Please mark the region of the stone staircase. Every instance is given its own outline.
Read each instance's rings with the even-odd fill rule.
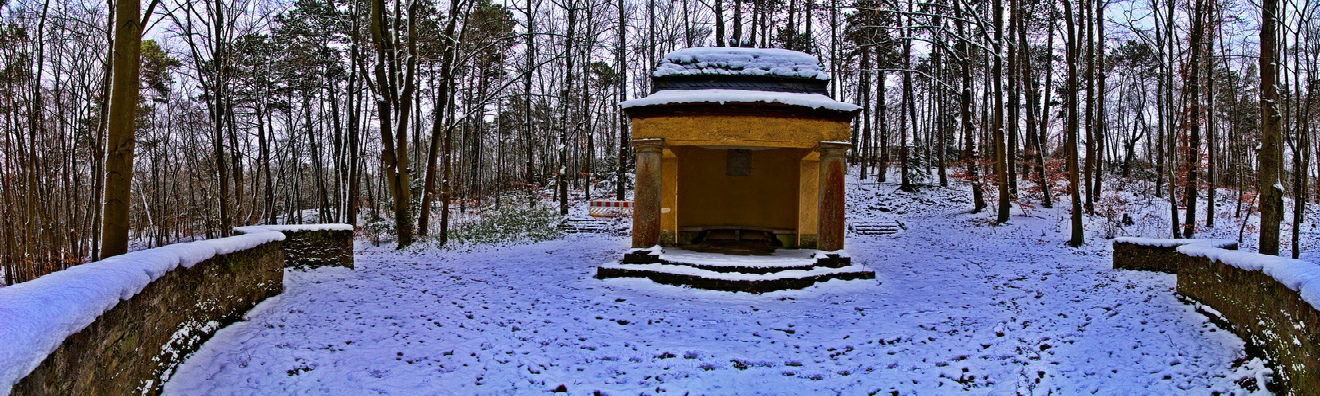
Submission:
[[[612,222],[605,220],[593,218],[566,218],[556,226],[560,230],[570,234],[587,233],[611,233],[617,231],[617,226]]]
[[[849,223],[849,229],[853,234],[870,236],[879,235],[879,236],[896,234],[906,229],[902,223],[895,221],[855,221]]]

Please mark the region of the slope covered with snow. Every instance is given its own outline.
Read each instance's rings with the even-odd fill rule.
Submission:
[[[535,244],[399,252],[360,245],[356,271],[333,268],[287,273],[285,293],[258,306],[244,321],[222,330],[180,369],[165,389],[170,394],[330,393],[443,394],[502,394],[546,392],[562,386],[571,393],[813,394],[865,393],[941,394],[965,391],[981,394],[1202,394],[1219,391],[1242,393],[1268,375],[1259,360],[1245,358],[1243,342],[1175,298],[1173,275],[1111,270],[1109,241],[1094,237],[1081,249],[1066,248],[1068,217],[1063,210],[1015,211],[1011,225],[990,226],[990,213],[970,214],[966,188],[928,188],[917,194],[898,192],[895,185],[850,182],[849,220],[897,220],[907,229],[890,236],[847,236],[852,260],[877,271],[876,281],[832,281],[803,290],[754,295],[677,288],[636,279],[593,279],[598,264],[619,258],[629,245],[624,236],[581,235]]]

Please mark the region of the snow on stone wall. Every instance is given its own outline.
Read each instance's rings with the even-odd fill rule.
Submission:
[[[1237,242],[1230,240],[1176,239],[1161,239],[1121,237],[1115,239],[1113,243],[1113,257],[1112,261],[1114,269],[1153,271],[1168,273],[1177,273],[1177,268],[1186,258],[1175,251],[1179,246],[1194,245],[1236,250]]]
[[[0,349],[0,392],[4,392],[34,369],[69,336],[80,331],[122,301],[131,299],[153,282],[170,272],[180,268],[188,268],[217,256],[248,249],[270,242],[284,240],[284,235],[277,232],[262,232],[220,239],[170,245],[159,248],[133,252],[70,268],[0,290],[0,338],[10,346]]]
[[[1234,251],[1237,245],[1236,241],[1225,239],[1167,239],[1149,238],[1127,237],[1119,237],[1114,239],[1114,244],[1128,244],[1152,247],[1177,247],[1192,244],[1201,245],[1205,245],[1218,248],[1229,248],[1230,245]]]
[[[235,228],[237,231],[249,233],[276,231],[282,232],[287,238],[284,243],[285,259],[285,267],[302,269],[315,268],[323,266],[339,266],[352,269],[354,265],[353,248],[354,226],[349,224],[336,223],[334,224],[273,225],[252,226]]]
[[[349,224],[341,223],[325,223],[321,224],[289,224],[267,225],[259,225],[234,228],[237,231],[247,233],[255,233],[263,231],[298,232],[323,231],[354,231],[354,226]]]
[[[1115,269],[1136,269],[1168,272],[1177,274],[1177,292],[1202,305],[1203,311],[1223,321],[1232,331],[1262,350],[1268,355],[1284,388],[1294,393],[1309,394],[1320,387],[1320,264],[1225,248],[1237,249],[1233,241],[1120,238],[1115,240],[1113,261]]]
[[[1249,252],[1227,250],[1201,245],[1188,245],[1177,248],[1179,253],[1193,257],[1207,258],[1210,262],[1231,266],[1242,270],[1262,272],[1290,290],[1298,292],[1301,298],[1316,309],[1320,309],[1320,265],[1311,262]]]
[[[314,259],[340,266],[347,254],[347,267],[352,268],[352,226],[345,224],[317,224],[309,225],[240,227],[241,236],[176,244],[121,255],[55,272],[31,281],[0,289],[0,338],[6,346],[0,349],[0,395],[31,393],[78,394],[85,390],[113,394],[150,390],[161,385],[175,365],[220,328],[237,320],[255,304],[281,292],[285,258],[314,254]],[[291,238],[295,245],[309,245],[290,253],[284,248]]]
[[[1188,258],[1177,274],[1177,293],[1213,309],[1207,310],[1226,322],[1232,331],[1261,350],[1268,356],[1282,389],[1291,394],[1313,394],[1320,386],[1320,297],[1320,266],[1312,263],[1246,252],[1237,252],[1196,245],[1188,245],[1177,248],[1178,254]]]

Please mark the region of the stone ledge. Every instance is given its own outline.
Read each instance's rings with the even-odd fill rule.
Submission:
[[[663,284],[724,291],[756,293],[805,288],[820,282],[836,279],[846,280],[875,278],[875,272],[853,263],[845,251],[789,250],[766,256],[745,256],[696,252],[680,249],[668,251],[658,246],[630,249],[619,262],[607,263],[598,267],[596,278],[645,278]]]
[[[1320,394],[1320,311],[1302,299],[1298,292],[1290,289],[1262,271],[1244,270],[1206,257],[1188,257],[1177,275],[1177,292],[1191,300],[1213,308],[1229,323],[1228,329],[1265,354],[1274,371],[1277,384],[1271,390],[1277,393],[1312,395]]]
[[[335,265],[353,268],[353,226],[344,224],[246,227],[235,230],[244,235],[172,245],[130,253],[60,271],[34,281],[0,290],[0,317],[10,321],[0,323],[0,340],[25,343],[0,356],[0,394],[158,394],[177,366],[221,328],[240,320],[255,305],[282,292],[284,268]],[[58,291],[67,288],[75,292],[66,296]],[[97,287],[82,287],[90,282]]]
[[[242,227],[235,229],[240,232],[278,231],[286,236],[284,248],[285,252],[285,268],[310,269],[325,266],[338,266],[354,269],[353,247],[354,227],[348,224],[307,224],[305,225],[273,225]]]
[[[1213,320],[1246,341],[1248,352],[1263,354],[1275,374],[1275,380],[1268,389],[1275,393],[1299,395],[1320,395],[1320,308],[1305,296],[1320,287],[1320,279],[1313,275],[1320,273],[1320,265],[1236,250],[1236,243],[1196,240],[1116,240],[1114,244],[1113,268],[1152,270],[1176,274],[1176,291],[1183,298],[1214,314]]]
[[[245,313],[258,303],[282,292],[284,254],[281,241],[273,241],[252,248],[215,256],[187,268],[176,268],[150,283],[138,294],[121,301],[82,330],[69,336],[32,371],[14,385],[11,391],[14,395],[71,394],[157,394],[177,366],[222,327],[240,320]]]
[[[1238,248],[1237,243],[1233,241],[1221,240],[1175,239],[1118,238],[1113,241],[1113,257],[1112,264],[1114,269],[1153,271],[1174,274],[1181,263],[1185,262],[1185,256],[1176,253],[1176,249],[1181,246],[1196,244],[1234,250]]]

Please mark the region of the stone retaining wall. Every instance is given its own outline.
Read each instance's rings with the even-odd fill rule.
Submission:
[[[274,241],[249,249],[213,257],[187,268],[178,268],[147,285],[140,293],[119,303],[81,331],[70,336],[33,371],[13,386],[14,395],[73,394],[156,394],[175,368],[219,329],[241,319],[242,315],[258,303],[282,292],[284,254],[281,241]]]
[[[283,269],[333,265],[353,268],[353,228],[348,224],[243,227],[240,236],[172,245],[131,253],[57,272],[25,284],[0,290],[0,340],[16,343],[17,348],[0,348],[0,395],[7,389],[17,395],[72,394],[158,394],[177,366],[218,330],[237,321],[256,304],[283,291]]]
[[[286,268],[308,269],[324,266],[339,266],[354,269],[353,248],[354,226],[347,224],[315,224],[313,225],[277,225],[242,227],[237,229],[242,232],[277,231],[282,232],[286,237],[284,248],[287,253],[285,260]]]
[[[1270,390],[1297,395],[1320,395],[1320,308],[1320,267],[1313,263],[1221,248],[1212,243],[1171,240],[1115,240],[1113,264],[1115,269],[1144,269],[1177,274],[1177,293],[1209,309],[1202,309],[1248,343],[1248,347],[1263,353],[1275,371],[1275,382]]]
[[[1235,251],[1238,247],[1237,242],[1224,240],[1168,239],[1116,238],[1113,243],[1113,269],[1153,271],[1174,274],[1181,263],[1185,262],[1185,256],[1177,254],[1176,248],[1190,244],[1204,244]]]
[[[1266,354],[1276,372],[1275,377],[1281,388],[1292,394],[1315,395],[1320,393],[1320,312],[1301,298],[1298,292],[1290,289],[1262,271],[1246,270],[1204,257],[1183,256],[1188,260],[1177,276],[1177,292],[1190,299],[1213,308],[1229,326],[1230,330]]]

